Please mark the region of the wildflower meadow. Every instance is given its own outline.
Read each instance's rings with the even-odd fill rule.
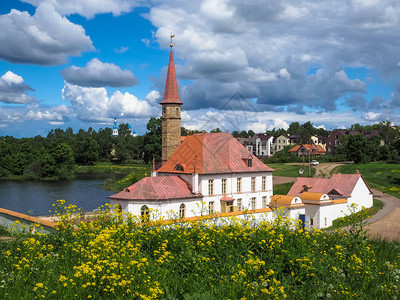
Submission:
[[[143,222],[137,217],[118,212],[105,207],[97,218],[89,222],[80,222],[74,215],[76,208],[72,205],[65,207],[63,202],[59,200],[57,210],[61,220],[55,232],[49,234],[33,233],[14,233],[15,240],[0,243],[0,299],[32,299],[36,298],[59,299],[262,299],[398,299],[400,284],[400,270],[399,243],[369,240],[364,233],[350,234],[343,231],[327,232],[316,230],[305,230],[282,217],[278,217],[272,222],[257,222],[249,215],[246,221],[232,218],[215,221],[207,219],[185,223],[178,220],[167,222],[163,221]]]

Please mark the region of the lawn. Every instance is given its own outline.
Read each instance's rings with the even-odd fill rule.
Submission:
[[[295,177],[309,177],[309,165],[307,164],[305,165],[303,174],[301,175],[300,175],[298,170],[303,169],[303,165],[296,165],[281,163],[270,163],[272,164],[268,164],[268,166],[274,169],[273,176]],[[315,174],[315,168],[311,166],[311,173],[313,177]]]
[[[358,170],[363,176],[371,188],[374,188],[385,193],[390,194],[396,197],[400,197],[400,164],[391,164],[380,162],[374,162],[367,164],[353,164],[343,165],[336,168],[332,171],[333,173],[354,174]]]
[[[287,195],[287,194],[289,191],[293,184],[293,182],[288,182],[290,183],[285,183],[277,185],[274,185],[273,190],[273,194],[276,195]]]
[[[395,299],[399,293],[400,258],[398,242],[369,241],[363,234],[352,235],[335,232],[326,233],[316,230],[305,231],[291,227],[285,218],[280,217],[272,223],[232,219],[218,224],[207,221],[180,224],[176,223],[166,226],[143,223],[133,217],[104,211],[98,220],[76,224],[78,230],[74,230],[71,214],[75,208],[70,206],[66,208],[57,232],[48,235],[34,234],[19,235],[16,240],[0,244],[0,299],[32,299],[36,298],[55,299],[281,299]]]

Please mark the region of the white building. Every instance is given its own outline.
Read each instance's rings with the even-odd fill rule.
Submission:
[[[339,218],[361,210],[363,207],[367,208],[372,207],[373,203],[372,193],[366,182],[361,174],[335,174],[330,178],[298,178],[287,195],[300,197],[305,205],[305,215],[310,218],[310,226],[320,229],[328,227],[332,225],[332,221]]]
[[[163,166],[152,174],[153,177],[145,178],[124,190],[110,197],[112,206],[118,204],[123,211],[138,215],[147,215],[149,210],[154,211],[165,218],[198,216],[204,214],[222,213],[267,208],[273,192],[272,173],[273,169],[269,168],[253,155],[228,133],[205,133],[188,136]]]

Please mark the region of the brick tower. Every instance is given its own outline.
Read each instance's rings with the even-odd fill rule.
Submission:
[[[160,104],[162,105],[162,165],[169,159],[172,154],[179,146],[181,142],[181,118],[180,107],[183,103],[180,101],[179,96],[172,49],[173,46],[172,41],[173,35],[171,35],[171,42],[170,46],[171,48],[168,69],[163,100]]]

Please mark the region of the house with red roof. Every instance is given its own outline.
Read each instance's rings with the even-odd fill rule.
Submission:
[[[362,175],[358,174],[335,174],[330,178],[298,178],[288,193],[288,195],[295,197],[300,197],[305,205],[305,214],[310,220],[310,227],[323,228],[331,226],[333,220],[361,210],[363,207],[367,208],[372,207],[373,201],[372,192]]]
[[[162,107],[162,166],[158,169],[153,168],[152,177],[145,178],[116,194],[109,197],[112,206],[118,206],[121,210],[137,215],[148,216],[150,211],[157,211],[158,215],[167,218],[190,217],[219,212],[223,213],[248,210],[254,211],[260,209],[267,208],[273,191],[272,176],[272,169],[264,164],[229,133],[205,133],[193,134],[181,140],[180,107],[182,103],[179,98],[171,42],[171,49],[164,96],[161,103]]]
[[[137,215],[145,215],[149,209],[157,210],[159,214],[165,217],[177,217],[190,217],[202,214],[211,214],[217,212],[231,212],[247,210],[254,210],[267,207],[270,202],[273,190],[272,179],[272,169],[263,163],[228,133],[201,133],[188,136],[162,167],[152,173],[153,177],[145,178],[122,191],[109,197],[113,206],[117,204],[125,211]]]
[[[308,144],[301,144],[295,146],[288,151],[290,153],[294,153],[298,155],[296,156],[300,156],[315,155],[324,155],[326,154],[326,150],[320,145]]]

